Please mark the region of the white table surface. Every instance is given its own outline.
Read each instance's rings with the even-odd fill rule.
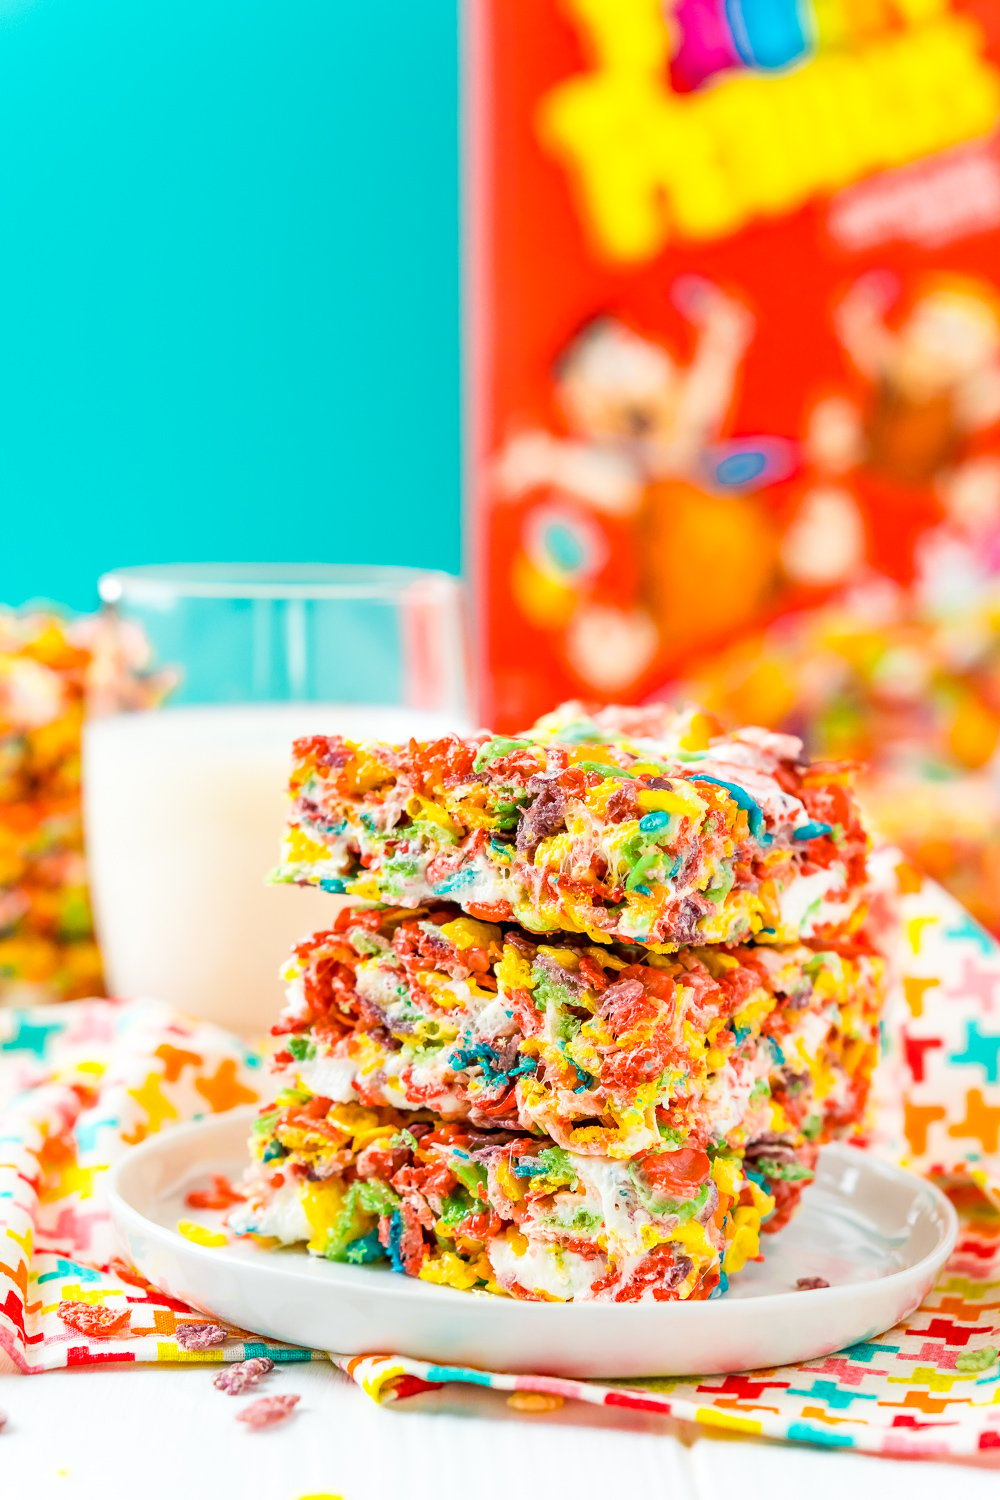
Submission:
[[[717,1500],[727,1497],[811,1500],[879,1500],[899,1489],[910,1500],[940,1500],[941,1493],[961,1487],[963,1500],[1000,1495],[1000,1470],[879,1458],[696,1434],[650,1414],[612,1412],[569,1403],[557,1412],[530,1416],[510,1410],[501,1394],[453,1388],[381,1408],[328,1364],[313,1363],[277,1369],[258,1392],[296,1392],[303,1398],[290,1420],[269,1430],[250,1431],[234,1419],[249,1397],[230,1397],[212,1388],[212,1367],[141,1367],[63,1371],[30,1377],[0,1373],[0,1406],[9,1420],[0,1435],[0,1497],[10,1500],[236,1500],[296,1500],[331,1495],[348,1500],[462,1500],[621,1500],[629,1488],[639,1500]]]

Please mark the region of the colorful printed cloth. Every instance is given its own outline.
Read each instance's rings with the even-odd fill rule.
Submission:
[[[1000,1447],[1000,947],[939,888],[899,866],[904,921],[898,1016],[891,1016],[881,1124],[885,1147],[945,1182],[963,1218],[959,1243],[936,1288],[908,1324],[822,1360],[750,1374],[609,1384],[438,1367],[386,1353],[334,1360],[375,1399],[397,1399],[459,1381],[502,1391],[535,1391],[603,1405],[652,1411],[731,1431],[897,1455],[984,1458]],[[205,1319],[150,1287],[117,1257],[100,1185],[103,1172],[129,1145],[170,1123],[257,1101],[256,1060],[239,1042],[213,1027],[184,1019],[151,1002],[85,1001],[0,1013],[0,1347],[24,1373],[109,1361],[230,1361],[264,1353],[275,1360],[305,1360],[314,1355],[235,1333],[222,1345],[194,1350],[178,1329]],[[109,1310],[110,1336],[85,1336],[65,1320],[68,1302]]]
[[[149,1286],[131,1267],[121,1262],[101,1186],[102,1174],[129,1147],[169,1124],[257,1101],[255,1076],[260,1060],[220,1029],[179,1017],[158,1003],[91,1000],[0,1012],[0,1350],[24,1373],[102,1362],[232,1360],[265,1354],[274,1360],[309,1359],[312,1354],[248,1339],[201,1351],[190,1351],[177,1341],[177,1329],[206,1319]],[[120,1336],[88,1337],[62,1320],[68,1304],[77,1304],[70,1316],[80,1323],[79,1304],[126,1316]]]

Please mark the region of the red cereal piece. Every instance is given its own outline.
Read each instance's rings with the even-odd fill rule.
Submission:
[[[235,1188],[223,1174],[213,1174],[211,1178],[211,1188],[188,1192],[185,1201],[187,1206],[195,1209],[214,1210],[224,1210],[242,1201],[245,1196]]]
[[[237,1419],[245,1423],[253,1430],[269,1426],[286,1419],[301,1399],[299,1395],[288,1394],[258,1398],[238,1414]]]
[[[830,1284],[827,1280],[821,1277],[803,1277],[796,1280],[796,1289],[801,1290],[808,1290],[828,1288]]]
[[[229,1394],[236,1395],[256,1384],[274,1368],[274,1361],[267,1357],[253,1357],[226,1367],[215,1376],[213,1383],[216,1388]]]
[[[0,1432],[2,1432],[6,1425],[8,1420],[6,1414],[0,1409]]]
[[[175,1340],[184,1349],[190,1351],[199,1351],[220,1346],[229,1336],[226,1329],[217,1324],[209,1323],[190,1323],[179,1325],[175,1332]]]
[[[116,1257],[108,1261],[106,1269],[123,1281],[130,1285],[145,1291],[152,1290],[150,1283],[137,1272],[134,1268],[120,1258]]]
[[[129,1331],[131,1315],[128,1308],[118,1311],[99,1305],[76,1301],[64,1301],[59,1303],[58,1316],[67,1326],[88,1337],[109,1337]]]

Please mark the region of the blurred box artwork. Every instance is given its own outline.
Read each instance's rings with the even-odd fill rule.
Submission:
[[[980,911],[995,920],[983,882],[1000,888],[1000,855],[982,829],[997,822],[994,768],[1000,723],[1000,291],[1000,5],[988,0],[481,0],[473,9],[469,52],[472,569],[480,611],[484,720],[515,731],[563,698],[700,697],[725,718],[762,721],[803,732],[814,751],[876,758],[879,794],[923,843],[922,856]],[[950,782],[934,826],[897,792],[929,777]]]

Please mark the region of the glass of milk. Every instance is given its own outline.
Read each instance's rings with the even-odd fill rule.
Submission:
[[[353,738],[430,738],[471,727],[460,585],[449,575],[402,568],[210,564],[126,569],[105,575],[98,586],[105,606],[146,632],[157,667],[175,669],[178,684],[162,707],[92,720],[85,731],[84,798],[92,896],[111,994],[154,997],[247,1035],[258,1036],[273,1022],[281,1001],[279,970],[294,942],[333,921],[342,899],[312,889],[270,886],[266,879],[279,857],[293,738],[314,733],[340,733]]]

